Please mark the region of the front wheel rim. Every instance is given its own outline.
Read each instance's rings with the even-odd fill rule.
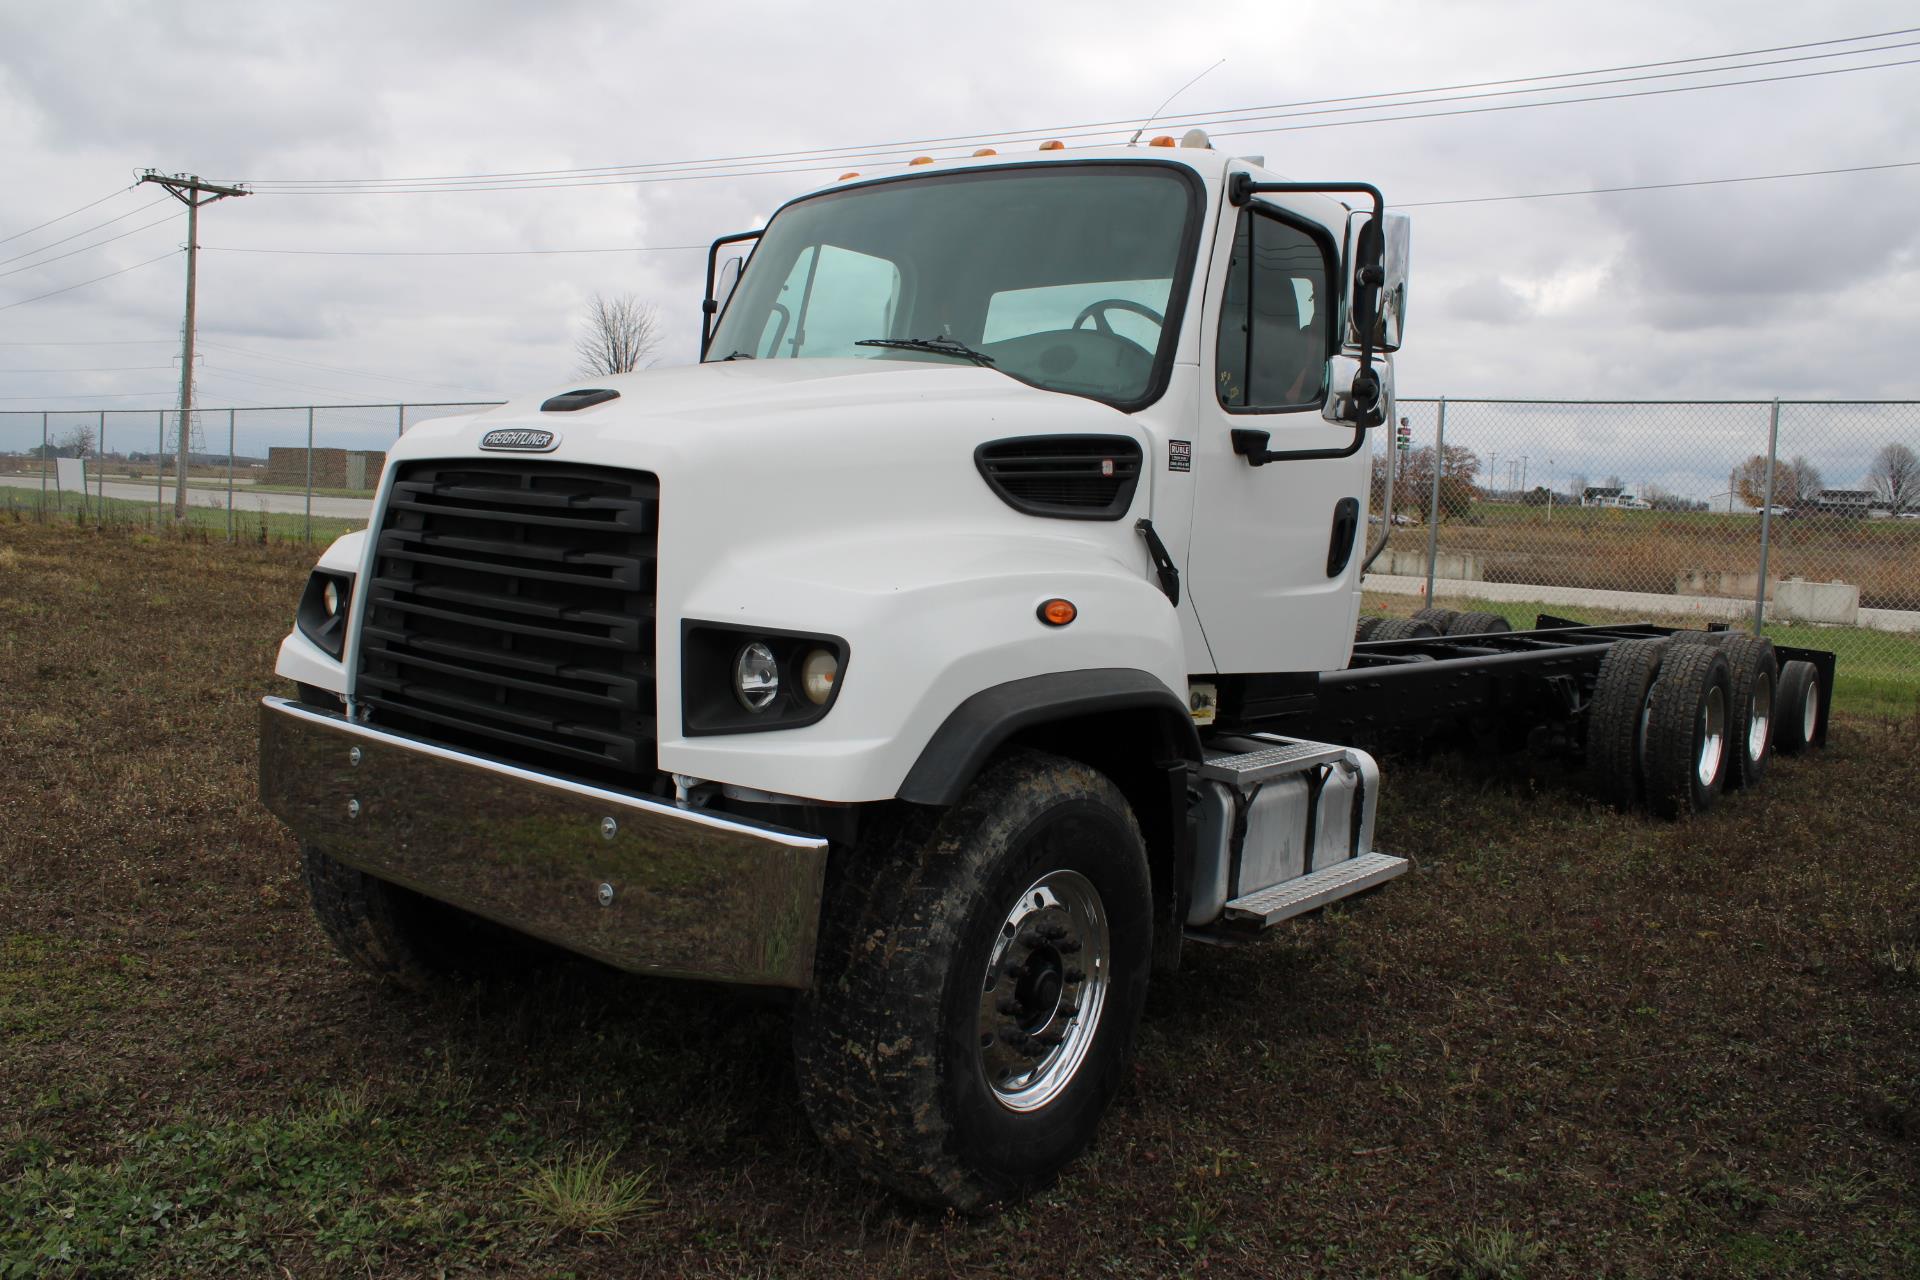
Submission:
[[[1014,901],[997,931],[983,979],[977,1022],[979,1067],[998,1103],[1014,1112],[1031,1112],[1051,1104],[1068,1087],[1084,1063],[1099,1025],[1111,977],[1111,937],[1101,897],[1091,881],[1079,872],[1058,869],[1040,877]]]

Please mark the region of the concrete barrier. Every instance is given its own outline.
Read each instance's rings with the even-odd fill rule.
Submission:
[[[1797,577],[1777,582],[1773,596],[1773,616],[1785,620],[1852,626],[1858,625],[1860,612],[1860,592],[1858,586],[1840,581],[1810,582]]]
[[[1427,571],[1426,553],[1423,549],[1388,548],[1375,563],[1374,571],[1389,575],[1425,578]],[[1484,565],[1480,556],[1463,553],[1442,551],[1436,556],[1435,577],[1453,580],[1479,582],[1485,579]]]

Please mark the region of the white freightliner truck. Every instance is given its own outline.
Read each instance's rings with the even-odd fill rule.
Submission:
[[[1371,846],[1380,774],[1356,742],[1474,722],[1588,759],[1621,799],[1681,812],[1764,765],[1780,700],[1797,696],[1806,741],[1822,736],[1831,656],[1780,669],[1736,642],[1680,646],[1657,628],[1588,628],[1545,618],[1535,632],[1459,636],[1403,621],[1356,645],[1374,425],[1387,418],[1405,300],[1408,225],[1360,183],[1288,183],[1191,135],[1184,144],[982,156],[841,183],[785,204],[759,233],[720,239],[709,256],[702,364],[612,377],[413,427],[390,453],[369,530],[339,539],[320,559],[276,667],[299,691],[262,707],[262,797],[300,838],[317,915],[340,950],[375,972],[406,980],[493,960],[511,931],[631,970],[794,989],[797,1076],[821,1139],[870,1176],[919,1201],[970,1208],[1040,1185],[1084,1148],[1122,1076],[1151,969],[1174,968],[1183,941],[1236,939],[1393,878],[1408,864]],[[719,253],[755,241],[724,307],[711,296]]]

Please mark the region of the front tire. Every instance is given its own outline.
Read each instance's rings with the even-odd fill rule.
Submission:
[[[915,1201],[968,1211],[1044,1185],[1085,1149],[1123,1077],[1143,1004],[1152,947],[1152,899],[1144,843],[1126,800],[1110,780],[1083,764],[1034,752],[1019,752],[990,765],[954,809],[912,812],[849,854],[832,878],[813,985],[796,1010],[795,1044],[801,1095],[823,1144],[864,1174]]]

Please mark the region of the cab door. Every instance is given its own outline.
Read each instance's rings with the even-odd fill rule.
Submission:
[[[1354,429],[1323,418],[1331,356],[1335,355],[1340,273],[1337,247],[1328,229],[1256,199],[1244,207],[1223,209],[1201,334],[1202,385],[1192,446],[1196,496],[1188,574],[1192,598],[1220,673],[1320,671],[1344,666],[1350,654],[1365,517],[1368,450],[1339,459],[1283,460],[1256,467],[1233,451],[1234,428],[1269,432],[1269,450],[1338,449],[1353,441]]]

